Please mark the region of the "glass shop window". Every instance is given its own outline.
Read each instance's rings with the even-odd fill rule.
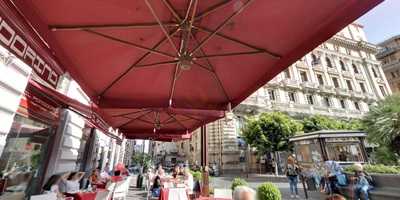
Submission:
[[[363,162],[364,160],[362,153],[361,146],[359,142],[327,142],[326,144],[326,148],[328,156],[328,158],[336,161],[347,162]]]
[[[295,147],[296,157],[299,162],[310,162],[308,163],[315,162],[322,162],[323,159],[322,158],[321,150],[319,146],[319,144],[317,140],[307,140],[303,141],[300,141],[295,143]]]
[[[8,133],[5,146],[0,158],[0,173],[1,177],[0,182],[0,191],[5,191],[0,194],[0,199],[24,199],[25,196],[36,193],[40,191],[42,178],[44,173],[44,169],[48,153],[47,151],[49,139],[53,132],[52,128],[48,125],[17,114],[14,119],[10,132]]]

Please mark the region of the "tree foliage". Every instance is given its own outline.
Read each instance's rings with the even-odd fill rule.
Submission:
[[[303,129],[305,133],[323,130],[361,130],[362,128],[362,123],[358,120],[353,119],[353,120],[346,121],[332,118],[320,115],[315,115],[307,117],[302,121],[303,127]]]
[[[362,122],[366,132],[368,133],[368,139],[370,142],[377,143],[382,146],[389,146],[390,148],[400,154],[400,95],[396,95],[392,95],[377,103],[377,105],[370,107],[370,111],[364,118]]]
[[[302,129],[301,123],[282,113],[278,112],[274,112],[270,113],[262,113],[261,116],[249,118],[242,131],[243,137],[247,143],[253,147],[257,148],[258,152],[261,153],[281,151],[289,150],[289,138],[295,135],[296,132]]]
[[[145,153],[135,153],[134,155],[133,153],[132,159],[133,163],[139,165],[144,166],[142,167],[148,168],[151,164],[151,156],[149,154]]]

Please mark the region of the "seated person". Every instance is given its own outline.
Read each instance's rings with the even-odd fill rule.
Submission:
[[[114,182],[118,182],[123,180],[123,177],[121,175],[121,171],[117,170],[114,172],[114,176],[111,177],[111,181]]]
[[[62,179],[63,184],[64,182],[64,187],[66,193],[70,193],[71,194],[79,192],[80,188],[80,181],[83,177],[84,176],[84,172],[74,172],[70,173],[67,179]]]
[[[256,200],[256,192],[252,189],[246,186],[237,186],[233,192],[233,200]]]
[[[150,190],[151,192],[152,197],[158,197],[160,196],[161,184],[161,178],[158,176],[156,176],[154,180],[153,184]]]
[[[63,175],[53,175],[51,176],[43,187],[44,193],[47,194],[52,193],[56,193],[58,199],[63,199],[64,197],[64,195],[60,192],[59,185],[63,179],[67,179],[67,178],[69,175],[69,173],[67,173]]]
[[[176,165],[173,170],[172,176],[174,177],[172,178],[177,178],[180,174],[180,169],[178,165]]]
[[[96,184],[100,182],[101,182],[99,173],[99,169],[94,169],[96,170],[93,170],[89,177],[89,180],[90,184]]]
[[[361,199],[362,195],[364,198],[362,198],[362,199],[366,200],[370,200],[369,199],[368,191],[372,189],[372,186],[368,183],[373,180],[372,179],[367,173],[363,171],[363,166],[360,164],[356,164],[354,165],[355,171],[355,177],[354,194],[355,200]]]

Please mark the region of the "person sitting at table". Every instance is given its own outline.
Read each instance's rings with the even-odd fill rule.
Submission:
[[[165,172],[161,164],[159,164],[157,169],[156,174],[157,175],[161,177],[165,176]]]
[[[183,165],[181,165],[183,164],[179,165],[179,174],[180,176],[184,176],[185,174],[185,169]]]
[[[63,183],[64,181],[65,191],[66,193],[70,193],[72,194],[78,192],[80,189],[80,181],[83,177],[84,176],[84,172],[72,172],[65,181],[65,179],[62,180]]]
[[[111,181],[114,182],[118,182],[123,180],[123,177],[121,175],[121,171],[117,170],[115,171],[114,172],[114,176],[111,176]]]
[[[173,170],[173,171],[172,175],[174,179],[177,178],[180,174],[180,169],[178,165],[176,165]]]
[[[161,178],[158,176],[156,176],[154,180],[150,190],[152,195],[152,197],[158,197],[160,196],[161,184]]]
[[[96,170],[92,170],[92,172],[90,176],[89,175],[89,180],[90,184],[95,184],[99,182],[100,182],[100,180],[99,169],[94,169]]]
[[[256,193],[253,189],[246,186],[237,186],[234,191],[233,194],[233,200],[255,200],[256,198]]]
[[[53,175],[52,175],[43,187],[44,193],[47,194],[52,193],[56,193],[57,195],[57,199],[61,199],[64,198],[64,195],[60,192],[59,185],[63,179],[66,179],[69,175],[69,173],[67,173],[63,175],[57,175],[59,174]]]

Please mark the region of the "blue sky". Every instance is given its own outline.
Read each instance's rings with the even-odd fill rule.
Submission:
[[[364,26],[364,30],[366,34],[368,41],[375,44],[383,41],[388,38],[392,37],[392,36],[400,34],[400,0],[386,0],[376,7],[371,10],[363,16],[356,21]]]

